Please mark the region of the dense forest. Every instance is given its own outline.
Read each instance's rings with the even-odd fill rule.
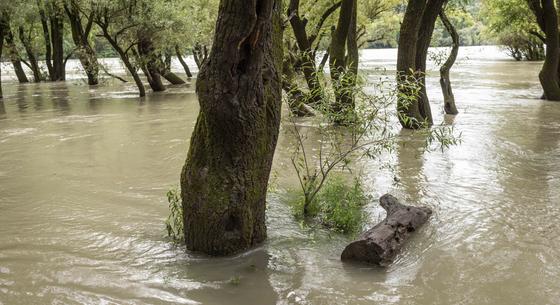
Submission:
[[[402,289],[440,277],[442,287],[463,281],[461,271],[469,259],[468,281],[493,284],[501,281],[483,271],[492,267],[504,277],[526,275],[536,265],[549,280],[517,296],[515,290],[530,286],[515,281],[473,298],[486,304],[513,304],[534,299],[545,305],[558,294],[541,291],[560,291],[557,269],[546,269],[558,262],[555,217],[560,216],[557,204],[558,108],[560,97],[560,33],[557,0],[0,0],[0,143],[6,153],[0,163],[0,212],[5,208],[6,237],[0,238],[0,250],[5,246],[9,254],[0,253],[0,277],[26,265],[2,261],[28,252],[11,252],[22,239],[46,248],[61,241],[10,228],[33,226],[36,218],[57,229],[71,250],[50,249],[39,256],[67,262],[86,277],[91,270],[118,270],[122,275],[141,266],[156,268],[130,275],[128,286],[97,290],[90,288],[104,281],[116,283],[120,274],[91,280],[77,288],[46,288],[28,296],[31,304],[50,290],[48,302],[109,303],[230,303],[248,304],[252,293],[238,291],[243,275],[263,293],[255,304],[365,304],[373,300],[380,304],[412,304],[418,294],[422,304],[470,304],[460,294],[431,296],[430,290],[406,292]],[[0,305],[10,304],[23,289],[2,288],[36,281],[28,278],[0,281]],[[74,275],[63,267],[53,275],[43,265],[40,273],[67,284]],[[33,221],[12,204],[29,199]],[[447,274],[425,275],[452,260]],[[309,270],[322,274],[305,288]],[[218,298],[205,288],[234,293]],[[165,200],[165,216],[160,210],[151,203]],[[362,285],[373,281],[383,296]],[[72,258],[81,248],[96,254]],[[535,207],[522,207],[521,200],[531,200]],[[315,260],[328,266],[319,273]],[[144,261],[126,261],[131,253]],[[119,294],[132,287],[132,297]],[[534,265],[522,265],[523,257]]]

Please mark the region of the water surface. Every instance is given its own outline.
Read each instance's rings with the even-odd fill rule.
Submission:
[[[539,100],[538,63],[512,62],[495,48],[463,48],[460,61],[452,75],[460,114],[455,118],[444,117],[437,76],[430,78],[429,87],[436,122],[452,123],[462,135],[463,143],[444,152],[424,153],[421,135],[403,132],[395,154],[389,160],[395,171],[383,170],[374,161],[364,164],[365,183],[374,197],[390,192],[406,201],[430,206],[436,212],[428,224],[412,239],[392,265],[385,269],[341,264],[339,256],[350,237],[302,227],[293,218],[282,194],[296,182],[290,163],[291,141],[285,127],[282,131],[274,167],[279,189],[269,196],[268,217],[269,238],[265,244],[242,255],[214,260],[186,252],[166,240],[163,223],[167,213],[164,192],[177,183],[199,107],[192,87],[171,88],[168,92],[137,99],[133,84],[106,83],[96,88],[89,88],[76,78],[68,82],[19,85],[9,81],[4,83],[5,101],[0,103],[0,304],[393,304],[560,304],[560,104]],[[394,72],[396,50],[363,51],[363,68],[373,78]],[[385,215],[374,199],[366,208],[372,225]]]

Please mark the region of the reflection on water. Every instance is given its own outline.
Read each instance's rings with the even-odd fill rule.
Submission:
[[[402,130],[394,156],[387,157],[394,170],[380,169],[376,162],[366,160],[362,166],[369,192],[377,196],[389,191],[408,202],[428,205],[435,211],[433,218],[411,241],[388,269],[341,264],[338,256],[350,238],[320,230],[301,228],[282,199],[288,187],[298,186],[290,164],[292,139],[286,126],[282,131],[274,167],[279,179],[279,191],[270,195],[268,211],[269,238],[264,245],[236,257],[210,259],[187,252],[165,240],[163,222],[168,212],[164,197],[166,190],[176,184],[199,108],[192,87],[172,88],[168,92],[137,99],[132,84],[107,83],[95,89],[71,82],[16,85],[10,82],[4,83],[5,99],[0,106],[0,304],[310,304],[557,304],[560,299],[560,142],[560,104],[537,100],[540,93],[537,77],[539,63],[510,62],[493,49],[466,48],[453,76],[460,115],[454,118],[444,115],[437,77],[428,79],[436,123],[451,124],[463,135],[463,144],[444,152],[427,153],[422,150],[424,136]],[[376,78],[384,68],[388,74],[394,73],[395,50],[376,50],[363,52],[364,68]],[[375,201],[366,207],[371,224],[385,217]]]

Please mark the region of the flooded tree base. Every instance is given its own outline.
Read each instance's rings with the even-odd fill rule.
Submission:
[[[358,240],[354,241],[346,247],[341,256],[342,261],[353,261],[362,262],[384,266],[392,262],[394,258],[404,243],[412,233],[416,231],[428,220],[432,213],[430,209],[426,207],[415,207],[402,204],[392,195],[386,194],[380,198],[380,204],[387,212],[387,216],[383,221],[361,235]]]

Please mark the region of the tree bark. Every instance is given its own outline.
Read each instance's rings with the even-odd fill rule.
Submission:
[[[4,39],[4,35],[5,29],[3,23],[4,22],[0,22],[0,58],[1,58],[3,53]],[[1,64],[0,65],[0,100],[4,99],[3,98],[2,83],[1,77],[2,73]]]
[[[65,62],[63,44],[64,27],[63,12],[62,8],[59,7],[59,3],[54,1],[45,4],[42,0],[37,0],[37,5],[39,12],[43,32],[43,36],[45,43],[45,61],[48,69],[49,75],[51,81],[60,81],[65,80]]]
[[[196,43],[196,44],[192,51],[195,62],[199,70],[200,70],[202,66],[205,62],[206,61],[208,56],[207,51],[207,47],[202,45],[198,43]]]
[[[166,53],[164,57],[163,64],[163,68],[161,72],[162,77],[164,78],[173,85],[182,85],[187,83],[183,80],[177,75],[171,71],[172,60],[171,55],[172,54]]]
[[[286,92],[287,96],[287,101],[291,114],[300,117],[310,116],[314,116],[313,109],[304,102],[308,99],[306,95],[299,87],[297,83],[296,76],[293,65],[293,60],[294,60],[292,56],[285,56],[282,69],[282,89]]]
[[[39,66],[39,62],[37,61],[37,57],[35,54],[31,40],[31,34],[25,36],[25,30],[22,25],[18,29],[19,39],[23,45],[25,49],[25,53],[27,53],[27,60],[29,68],[33,74],[33,81],[37,83],[43,81],[43,75]]]
[[[428,126],[433,125],[433,119],[429,100],[426,87],[426,77],[427,75],[426,70],[428,50],[430,46],[432,36],[434,31],[437,18],[447,0],[428,0],[420,25],[418,37],[416,57],[416,69],[417,69],[420,82],[420,94],[418,98],[419,109],[421,114]]]
[[[444,109],[446,114],[457,115],[458,111],[455,102],[455,98],[454,96],[450,79],[450,71],[454,64],[457,58],[459,50],[460,44],[460,38],[458,33],[456,29],[447,16],[444,10],[442,10],[439,16],[446,29],[452,38],[452,47],[451,52],[448,58],[445,62],[440,69],[440,83],[442,90],[444,98]]]
[[[15,73],[17,78],[20,83],[25,83],[29,82],[29,81],[22,66],[21,58],[18,53],[10,23],[10,12],[6,10],[2,10],[0,13],[0,21],[2,30],[4,35],[7,52],[7,54],[12,64]]]
[[[77,49],[76,53],[80,61],[88,79],[88,85],[97,85],[99,82],[99,65],[96,54],[90,43],[89,38],[93,23],[93,11],[90,16],[87,16],[85,27],[82,24],[80,13],[77,3],[73,0],[69,4],[65,2],[64,7],[68,17],[72,34],[72,38]]]
[[[36,0],[37,5],[40,18],[41,24],[43,32],[43,38],[45,45],[45,61],[50,79],[52,80],[55,73],[52,62],[52,50],[50,34],[48,22],[48,18],[44,8],[42,0]]]
[[[354,69],[352,65],[357,63],[358,56],[349,51],[357,52],[357,41],[350,41],[357,39],[355,22],[357,22],[355,17],[357,12],[357,0],[342,0],[338,21],[335,29],[332,34],[331,46],[329,51],[330,57],[329,61],[331,78],[333,82],[336,100],[333,105],[332,110],[335,123],[344,124],[349,118],[348,114],[353,113],[355,107],[352,90],[356,75],[351,75]],[[355,63],[349,63],[350,59],[356,61]],[[349,47],[353,47],[352,51]],[[355,69],[357,73],[357,65]],[[353,31],[352,35],[349,33]]]
[[[184,59],[181,52],[179,47],[177,46],[175,47],[176,51],[176,55],[182,66],[188,78],[192,78],[193,76],[193,75],[188,65]]]
[[[350,261],[361,262],[385,266],[392,262],[394,258],[410,235],[421,227],[428,220],[432,213],[430,209],[426,207],[418,207],[403,205],[393,196],[387,194],[380,198],[380,204],[387,211],[387,216],[383,221],[361,235],[358,239],[347,246],[340,257],[344,261]]]
[[[64,43],[64,20],[62,15],[62,11],[54,1],[52,4],[52,11],[49,17],[50,21],[51,31],[51,35],[53,62],[54,76],[50,78],[54,81],[65,81],[65,64],[66,64],[63,45]]]
[[[156,54],[151,37],[150,38],[151,33],[140,30],[138,36],[138,53],[140,57],[139,60],[141,63],[143,71],[147,78],[148,82],[150,86],[154,92],[159,92],[167,90],[161,79],[160,71],[163,67],[158,64],[159,58],[158,54]]]
[[[549,100],[560,101],[560,79],[559,75],[560,63],[560,41],[558,25],[558,14],[553,0],[528,0],[529,6],[535,15],[537,22],[542,30],[545,34],[546,51],[545,60],[539,76],[540,81],[544,91],[544,97]]]
[[[102,30],[102,34],[113,48],[119,55],[120,58],[129,72],[132,76],[138,89],[140,98],[146,95],[144,86],[136,68],[132,64],[128,55],[119,45],[115,39],[111,35],[109,32],[109,24],[105,22],[107,18],[99,18],[96,22]]]
[[[401,26],[398,49],[397,68],[397,76],[399,95],[397,108],[399,120],[403,128],[416,129],[433,124],[433,120],[425,86],[425,74],[427,53],[435,25],[435,21],[446,0],[409,0],[407,7]]]
[[[182,200],[184,215],[185,242],[188,250],[202,252],[212,255],[228,255],[244,250],[266,239],[265,206],[267,186],[279,130],[281,103],[281,69],[282,61],[281,0],[221,0],[214,41],[209,57],[202,66],[196,86],[200,105],[200,112],[191,140],[188,156],[181,175]]]
[[[315,55],[312,46],[318,36],[315,34],[310,37],[307,33],[307,20],[302,18],[299,13],[300,1],[298,0],[290,0],[289,6],[287,12],[291,27],[293,31],[297,46],[299,51],[301,68],[310,93],[311,100],[311,104],[316,104],[320,103],[323,97],[323,88],[319,78],[319,75],[316,64]],[[332,9],[327,10],[323,16],[324,19],[328,18],[340,6],[340,2],[336,3]]]

